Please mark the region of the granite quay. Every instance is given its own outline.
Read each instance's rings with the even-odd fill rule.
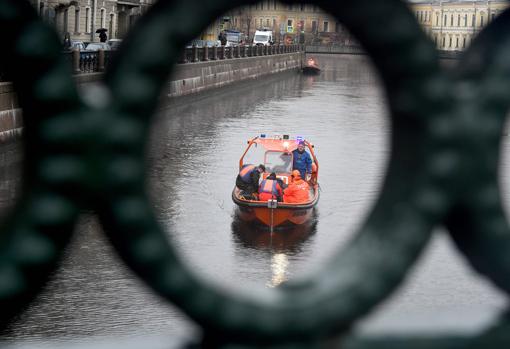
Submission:
[[[183,53],[181,63],[177,65],[162,96],[177,97],[213,89],[245,80],[255,79],[264,76],[281,72],[301,69],[305,55],[304,46],[298,45],[225,47],[211,49],[211,56],[207,48],[187,48]],[[18,105],[18,101],[11,82],[0,82],[0,143],[8,143],[20,137],[23,128],[22,112]],[[77,84],[85,88],[87,84],[98,82],[104,77],[102,73],[108,65],[112,52],[107,51],[85,52],[74,51],[66,54],[72,63],[73,70]]]

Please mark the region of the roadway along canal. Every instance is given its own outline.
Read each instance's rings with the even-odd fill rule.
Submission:
[[[155,211],[184,258],[203,279],[244,292],[257,292],[257,289],[275,287],[286,280],[302,277],[317,270],[352,234],[369,209],[381,185],[388,153],[389,133],[386,104],[376,76],[363,56],[318,56],[324,71],[320,77],[304,77],[292,72],[173,101],[170,108],[162,111],[154,124],[149,154],[150,164],[148,172]],[[197,329],[178,310],[157,298],[122,265],[103,236],[95,219],[89,215],[84,215],[61,268],[38,299],[2,335],[0,339],[20,339],[106,337],[149,335],[188,335]],[[271,239],[269,234],[244,226],[235,220],[231,193],[237,173],[238,161],[248,139],[261,133],[301,135],[314,143],[320,166],[321,199],[318,206],[316,223],[311,229],[277,233]],[[374,314],[362,322],[362,331],[392,331],[465,329],[488,322],[504,304],[504,297],[473,274],[445,236],[439,231],[406,284]],[[4,165],[0,187],[7,196],[11,196],[16,171]]]

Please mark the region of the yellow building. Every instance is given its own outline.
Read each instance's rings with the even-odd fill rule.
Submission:
[[[249,40],[253,38],[255,30],[262,29],[272,30],[276,41],[281,42],[290,40],[294,42],[310,42],[314,40],[328,41],[338,37],[345,33],[339,22],[332,16],[324,12],[318,7],[314,5],[304,4],[283,4],[274,0],[265,0],[253,5],[244,7],[233,10],[225,16],[228,21],[224,22],[224,29],[235,29],[247,34]]]
[[[471,42],[476,35],[492,20],[509,6],[509,2],[502,0],[468,1],[456,0],[449,0],[447,1],[422,1],[412,4],[411,7],[419,23],[423,26],[425,31],[434,42],[439,50],[456,51],[464,50]]]

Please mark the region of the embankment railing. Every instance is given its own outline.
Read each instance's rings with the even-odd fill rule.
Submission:
[[[205,47],[187,47],[184,51],[179,62],[181,64],[215,60],[232,59],[244,58],[262,56],[267,56],[299,52],[304,51],[304,45],[272,45],[268,46],[256,45],[223,46]]]

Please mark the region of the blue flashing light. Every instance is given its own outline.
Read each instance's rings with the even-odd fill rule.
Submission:
[[[261,133],[260,138],[266,138],[266,134],[262,134]]]
[[[301,136],[297,136],[296,139],[298,142],[305,140],[303,139],[305,138]]]

